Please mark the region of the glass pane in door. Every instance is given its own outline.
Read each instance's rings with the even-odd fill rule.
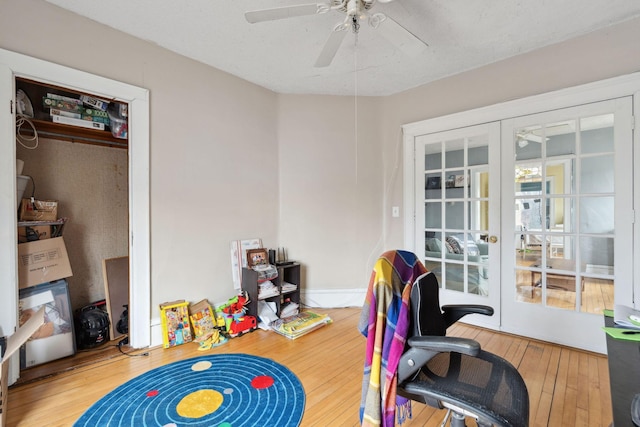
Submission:
[[[425,199],[424,203],[425,223],[425,246],[424,259],[426,268],[435,273],[442,288],[454,292],[475,295],[488,295],[488,243],[489,211],[489,174],[488,137],[484,135],[474,135],[469,137],[447,139],[425,145],[425,170],[424,177]]]
[[[514,129],[514,149],[516,156],[514,175],[515,223],[513,238],[516,244],[515,259],[516,297],[517,301],[569,310],[600,314],[604,308],[613,308],[613,275],[614,195],[613,114],[608,114],[550,123],[543,123]]]

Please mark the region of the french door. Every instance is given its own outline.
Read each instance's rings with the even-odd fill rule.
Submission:
[[[429,270],[434,271],[440,282],[442,304],[470,303],[491,305],[495,311],[494,317],[474,316],[464,321],[521,335],[604,353],[605,349],[602,309],[613,309],[614,301],[633,302],[633,204],[632,97],[616,99],[499,120],[480,125],[416,135],[413,139],[412,193],[414,220],[407,229],[413,234],[409,240]]]
[[[632,99],[628,97],[510,119],[502,121],[502,232],[503,239],[502,276],[502,330],[604,353],[605,339],[600,329],[603,324],[603,309],[614,309],[614,300],[631,300],[623,296],[632,294],[632,236],[633,232],[632,177]]]
[[[499,147],[500,127],[498,122],[416,137],[415,153],[416,165],[416,217],[420,218],[415,236],[415,246],[427,269],[435,273],[441,288],[440,296],[442,304],[466,303],[492,305],[495,311],[492,317],[474,315],[472,320],[477,324],[498,328],[500,315],[499,263],[493,261],[500,259],[500,247],[498,243],[499,221],[500,168],[490,166],[499,163]]]

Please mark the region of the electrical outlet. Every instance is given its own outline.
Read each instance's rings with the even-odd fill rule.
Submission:
[[[400,215],[400,208],[398,206],[394,206],[393,208],[392,206],[392,217],[399,217]]]

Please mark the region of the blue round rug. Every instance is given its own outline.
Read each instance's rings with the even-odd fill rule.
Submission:
[[[305,402],[305,394],[301,382],[289,369],[269,359],[245,354],[216,354],[179,361],[152,370],[135,378],[116,388],[90,407],[76,422],[73,426],[97,426],[176,427],[188,426],[217,427],[265,426],[298,426],[302,418]]]

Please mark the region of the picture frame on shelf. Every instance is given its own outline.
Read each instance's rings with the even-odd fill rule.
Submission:
[[[441,187],[441,178],[439,177],[428,177],[427,180],[426,185],[426,189],[440,189]]]
[[[456,175],[449,175],[446,180],[445,183],[445,188],[453,188],[455,185]]]
[[[247,249],[247,262],[248,268],[252,268],[259,265],[268,265],[268,250],[265,248],[259,248],[255,249]]]
[[[468,186],[468,182],[467,175],[463,174],[464,175],[457,175],[455,176],[454,185],[455,188],[467,187]]]

